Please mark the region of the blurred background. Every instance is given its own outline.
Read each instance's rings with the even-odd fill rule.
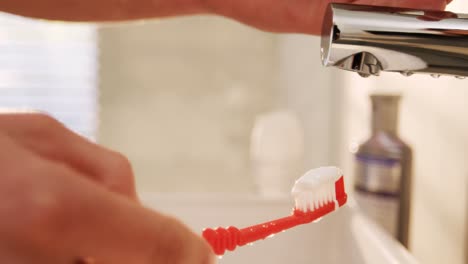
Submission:
[[[468,81],[449,78],[434,79],[424,76],[405,77],[393,74],[384,74],[380,77],[364,79],[351,73],[321,67],[319,54],[319,38],[313,36],[268,34],[223,18],[199,16],[95,27],[91,25],[52,23],[30,20],[2,14],[0,21],[0,108],[5,110],[20,109],[37,109],[49,113],[77,132],[108,147],[124,153],[132,162],[140,192],[220,193],[251,194],[257,192],[252,174],[250,154],[252,129],[259,115],[279,109],[289,109],[296,114],[304,129],[305,167],[309,168],[326,165],[338,165],[352,178],[354,161],[351,151],[370,134],[370,107],[368,94],[378,91],[400,92],[402,96],[400,111],[400,135],[414,149],[410,249],[421,263],[467,263],[468,167]],[[468,4],[462,1],[455,1],[448,9],[468,13]]]

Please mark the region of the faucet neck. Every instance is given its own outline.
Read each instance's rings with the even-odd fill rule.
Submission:
[[[398,125],[398,112],[400,96],[394,95],[371,95],[372,109],[372,134],[376,134],[382,132],[397,135]]]

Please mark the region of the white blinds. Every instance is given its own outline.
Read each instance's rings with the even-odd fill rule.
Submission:
[[[95,29],[91,25],[77,24],[69,24],[32,20],[0,13],[0,110],[33,109],[46,112],[58,119],[70,128],[83,135],[93,138],[95,133],[97,122],[97,49]]]

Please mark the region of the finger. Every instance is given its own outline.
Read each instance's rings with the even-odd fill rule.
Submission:
[[[75,182],[73,189],[59,196],[66,209],[66,214],[59,208],[54,221],[47,226],[40,228],[39,237],[44,238],[44,229],[47,233],[48,239],[42,240],[41,244],[49,245],[62,239],[61,243],[53,252],[59,252],[63,260],[70,256],[79,258],[85,256],[90,256],[97,263],[110,263],[121,264],[133,263],[140,264],[161,263],[184,264],[209,264],[212,258],[210,248],[198,237],[182,224],[171,218],[146,209],[110,193],[106,193],[101,190],[83,182]],[[82,195],[83,192],[88,194],[86,196]]]
[[[220,15],[226,16],[266,31],[303,33],[314,34],[320,34],[321,26],[326,9],[330,2],[366,5],[383,6],[432,10],[441,10],[445,8],[445,0],[414,0],[410,1],[404,0],[308,0],[274,1],[272,0],[258,0],[254,1],[244,0],[235,1],[215,0],[204,0],[210,12]]]
[[[93,143],[69,130],[64,126],[54,119],[44,114],[32,113],[23,113],[21,114],[0,114],[0,132],[6,133],[18,143],[34,152],[51,160],[61,162],[102,184],[112,191],[123,194],[130,197],[135,198],[136,194],[133,174],[131,166],[129,162],[123,155],[109,150]]]
[[[60,164],[34,157],[25,159],[26,163],[20,168],[10,168],[6,162],[13,162],[16,156],[28,157],[27,149],[15,152],[10,151],[11,157],[0,156],[4,170],[0,194],[3,202],[0,206],[0,234],[2,239],[7,239],[11,248],[15,249],[24,258],[35,259],[34,263],[72,263],[82,257],[91,257],[98,263],[126,264],[131,263],[140,264],[161,263],[184,264],[210,264],[213,258],[210,248],[202,239],[176,220],[145,208],[123,197],[100,187],[74,170]],[[10,143],[0,142],[9,149],[13,149]],[[11,217],[15,215],[22,217]]]
[[[439,11],[426,11],[425,10],[424,15],[418,17],[418,19],[426,21],[440,21],[444,19],[452,18],[456,18],[458,17],[457,14],[451,12]]]

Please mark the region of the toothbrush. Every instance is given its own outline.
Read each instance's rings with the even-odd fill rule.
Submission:
[[[208,228],[203,231],[202,235],[212,248],[216,255],[223,255],[227,249],[232,251],[238,246],[242,246],[273,235],[296,226],[309,223],[314,221],[337,209],[345,204],[347,200],[347,195],[345,191],[343,175],[340,169],[335,167],[321,167],[309,171],[296,181],[292,191],[292,195],[295,201],[295,205],[292,215],[268,222],[240,229],[233,227],[212,229]]]

